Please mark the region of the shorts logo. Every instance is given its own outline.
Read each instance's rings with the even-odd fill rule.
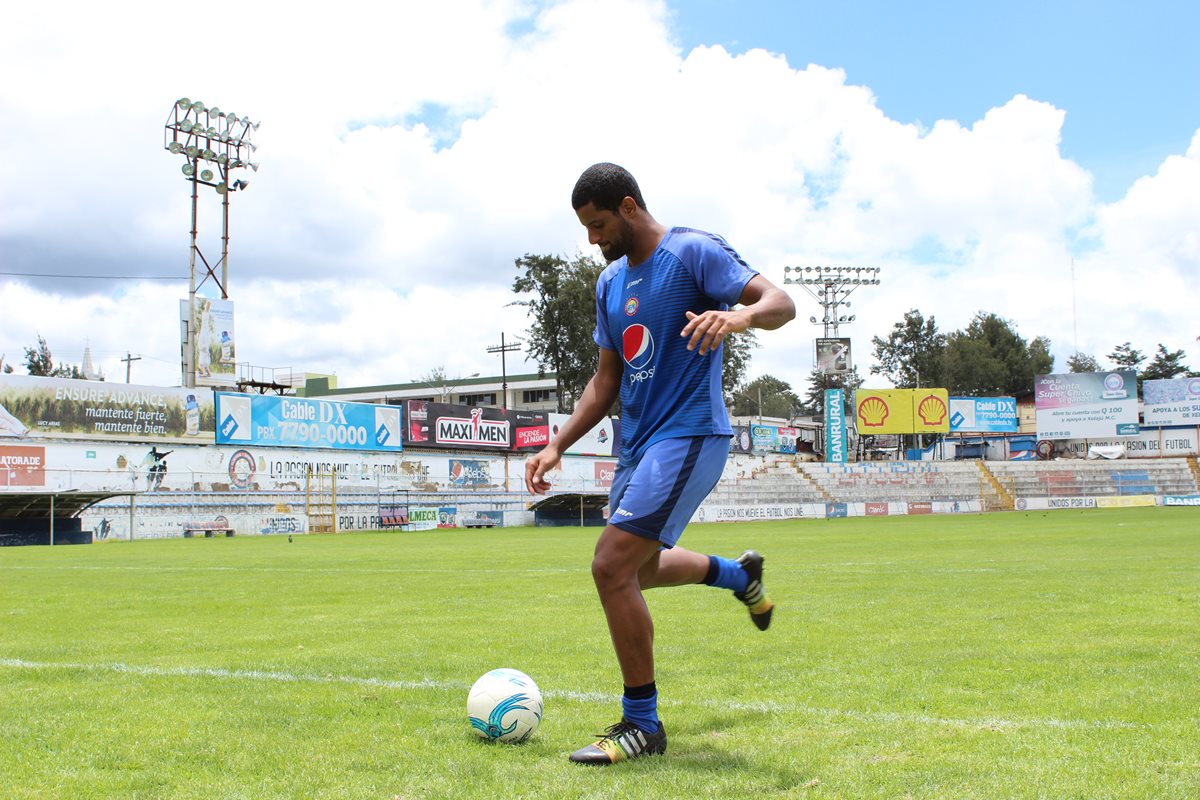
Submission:
[[[654,353],[654,344],[652,335],[646,326],[639,324],[635,324],[626,328],[623,333],[623,357],[627,364],[634,369],[639,370],[647,366],[652,360]]]
[[[627,316],[633,316],[637,311],[639,305],[636,297],[630,297],[625,304],[624,311]]]

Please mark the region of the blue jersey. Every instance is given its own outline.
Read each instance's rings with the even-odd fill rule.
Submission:
[[[621,407],[621,465],[634,464],[649,445],[664,439],[688,436],[733,435],[723,400],[721,379],[723,345],[701,357],[698,350],[687,351],[688,339],[680,335],[688,320],[685,311],[725,310],[737,303],[747,282],[756,274],[720,236],[678,226],[669,230],[650,259],[632,268],[624,256],[607,267],[597,282],[597,322],[594,338],[599,346],[621,354],[624,364],[620,393]]]

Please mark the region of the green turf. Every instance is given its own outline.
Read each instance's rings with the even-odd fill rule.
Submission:
[[[816,520],[691,527],[682,544],[731,556],[752,545],[767,555],[767,586],[780,604],[771,630],[760,634],[729,593],[698,586],[649,592],[656,628],[661,709],[670,737],[668,756],[599,769],[570,765],[565,756],[617,719],[620,682],[588,569],[596,529],[518,529],[253,538],[173,540],[47,548],[0,548],[0,797],[11,798],[753,798],[1200,798],[1200,514],[1171,508],[959,516]],[[543,725],[525,746],[487,746],[468,732],[466,691],[477,676],[499,665],[522,669],[539,682],[547,701]]]

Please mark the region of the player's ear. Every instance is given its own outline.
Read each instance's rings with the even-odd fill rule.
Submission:
[[[637,212],[638,208],[636,201],[632,198],[628,196],[624,197],[619,205],[619,209],[622,215],[626,217],[631,217]]]

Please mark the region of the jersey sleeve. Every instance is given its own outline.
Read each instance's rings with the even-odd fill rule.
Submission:
[[[611,350],[620,351],[612,338],[608,323],[607,300],[607,294],[612,282],[611,269],[605,269],[597,280],[596,289],[596,323],[592,338],[600,348]]]
[[[731,246],[721,236],[699,231],[689,231],[685,247],[691,251],[691,258],[683,259],[693,270],[698,286],[708,296],[728,306],[733,306],[738,303],[745,286],[759,272],[749,266]]]

